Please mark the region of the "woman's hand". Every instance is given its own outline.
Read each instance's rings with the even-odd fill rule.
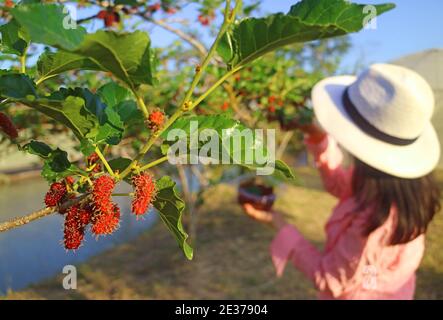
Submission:
[[[247,203],[242,206],[244,210],[247,215],[255,220],[259,221],[259,222],[271,225],[277,229],[279,229],[285,225],[286,225],[286,222],[283,217],[279,212],[273,211],[267,211],[259,210],[255,208],[250,204]]]

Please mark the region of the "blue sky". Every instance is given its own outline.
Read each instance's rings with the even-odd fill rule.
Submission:
[[[375,62],[388,62],[404,55],[431,48],[443,48],[443,0],[396,0],[392,1],[354,0],[353,2],[369,4],[376,4],[386,2],[392,2],[398,5],[395,9],[380,16],[377,21],[377,30],[368,29],[351,35],[352,48],[343,59],[342,70],[352,70],[356,62],[365,65]],[[295,0],[262,0],[262,13],[287,12]],[[157,27],[149,30],[154,45],[160,46],[173,40],[173,35]],[[188,18],[197,25],[195,8],[191,6],[175,16],[181,18]]]

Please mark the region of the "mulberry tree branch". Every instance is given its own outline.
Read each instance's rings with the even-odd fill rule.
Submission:
[[[76,198],[66,201],[61,206],[57,207],[50,207],[39,210],[22,217],[18,217],[8,221],[0,223],[0,232],[7,231],[24,225],[54,213],[61,210],[61,211],[65,210],[70,207],[79,203],[86,198],[90,194],[84,194]]]

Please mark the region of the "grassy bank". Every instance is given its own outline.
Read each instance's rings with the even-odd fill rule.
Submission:
[[[206,191],[206,205],[200,215],[199,224],[195,246],[195,259],[187,262],[178,249],[174,240],[160,224],[133,241],[119,246],[92,259],[78,266],[78,289],[70,291],[63,290],[61,276],[49,280],[21,291],[8,293],[7,298],[14,299],[40,298],[45,299],[300,299],[315,298],[315,291],[309,282],[294,268],[289,267],[282,278],[278,279],[274,276],[274,272],[268,252],[269,244],[274,234],[273,230],[252,221],[244,215],[236,202],[236,190],[232,186],[221,185]],[[324,239],[323,226],[336,200],[321,190],[319,178],[309,170],[301,174],[305,181],[304,187],[283,186],[278,191],[277,208],[288,213],[288,219],[299,227],[308,238],[320,246]],[[443,218],[441,212],[433,223],[428,234],[426,254],[418,274],[418,285],[416,297],[420,299],[443,299],[443,258],[442,241],[439,232],[443,227]]]

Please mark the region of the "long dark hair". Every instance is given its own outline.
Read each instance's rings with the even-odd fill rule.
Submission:
[[[396,206],[398,215],[396,221],[396,226],[389,243],[391,245],[406,243],[425,233],[429,224],[436,212],[440,211],[440,193],[439,188],[432,174],[427,175],[419,178],[411,179],[399,178],[382,172],[370,166],[355,158],[354,161],[354,169],[352,186],[354,193],[361,208],[372,208],[369,223],[365,231],[366,236],[379,227],[388,219],[392,205]]]

